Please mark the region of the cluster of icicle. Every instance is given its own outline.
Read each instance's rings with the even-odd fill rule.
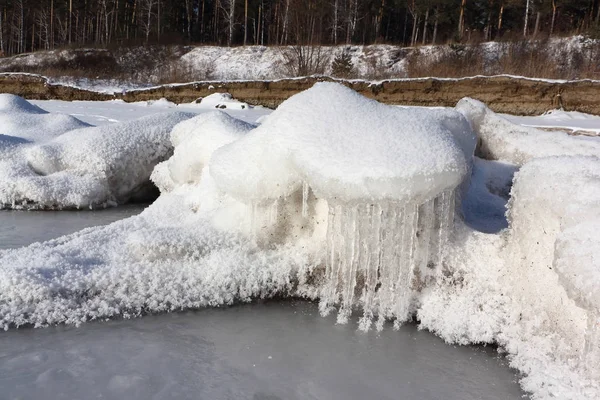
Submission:
[[[326,281],[321,298],[320,309],[325,316],[339,304],[338,323],[346,323],[356,305],[362,308],[363,314],[359,322],[359,330],[369,330],[376,315],[376,328],[381,331],[386,320],[393,321],[396,328],[409,318],[412,293],[429,278],[441,267],[449,234],[453,227],[455,207],[455,191],[449,190],[422,204],[389,202],[383,203],[336,204],[329,202],[327,242]]]

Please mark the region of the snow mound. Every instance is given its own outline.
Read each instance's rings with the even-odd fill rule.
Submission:
[[[568,363],[571,359],[594,360],[592,369],[588,368],[588,377],[600,376],[600,330],[596,322],[600,311],[600,305],[597,286],[600,281],[600,246],[597,240],[597,224],[590,229],[591,222],[600,220],[600,159],[593,157],[570,156],[566,157],[553,157],[535,160],[522,167],[515,177],[509,211],[510,233],[507,263],[508,267],[507,282],[513,290],[514,309],[519,310],[528,337],[517,335],[522,342],[537,343],[537,356],[546,351],[561,363]],[[587,367],[581,365],[575,365],[582,371]]]
[[[410,110],[389,106],[367,99],[348,88],[334,83],[318,83],[311,89],[291,97],[263,121],[261,125],[243,138],[216,151],[210,163],[211,174],[220,188],[238,199],[248,202],[285,197],[300,189],[305,181],[318,197],[342,202],[392,200],[400,202],[410,200],[420,203],[460,184],[469,170],[469,146],[474,146],[475,139],[466,120],[459,113],[449,110]]]
[[[68,131],[89,126],[89,125],[69,115],[49,113],[18,96],[6,94],[0,94],[0,146],[9,142],[18,143],[47,140],[60,135]]]
[[[248,206],[251,215],[250,234],[263,246],[297,241],[300,237],[325,242],[327,251],[325,286],[321,299],[321,313],[328,313],[336,304],[341,306],[337,321],[346,322],[352,311],[355,290],[364,291],[359,301],[364,312],[360,328],[368,331],[374,316],[379,316],[377,327],[382,329],[384,321],[393,320],[398,324],[407,320],[413,290],[418,290],[412,279],[426,281],[433,271],[441,268],[447,238],[453,226],[456,192],[470,171],[476,139],[466,119],[459,113],[452,110],[403,109],[382,104],[364,97],[342,85],[334,83],[319,83],[312,88],[289,99],[245,136],[216,150],[209,164],[210,175],[219,189]],[[384,252],[379,249],[395,246],[396,250]]]
[[[186,184],[196,184],[200,181],[203,169],[208,163],[214,151],[219,148],[238,139],[255,127],[255,126],[234,118],[221,111],[212,111],[195,117],[180,123],[174,127],[171,133],[171,142],[174,148],[174,155],[168,160],[157,165],[152,174],[151,179],[162,192],[168,192],[179,186]]]
[[[517,125],[493,112],[482,102],[469,98],[464,98],[457,104],[456,109],[467,117],[480,138],[480,144],[479,153],[486,159],[500,160],[520,165],[524,164],[532,159],[544,157],[568,155],[600,156],[600,138],[593,137],[571,136],[564,132],[556,131],[548,131]]]
[[[41,108],[30,103],[26,100],[19,96],[11,94],[1,93],[0,96],[0,112],[14,112],[36,114],[45,114],[48,113]]]
[[[26,147],[8,159],[0,161],[0,205],[11,208],[27,208],[56,209],[90,207],[125,202],[134,197],[143,195],[148,186],[150,175],[154,166],[171,155],[172,149],[168,139],[172,127],[183,120],[189,118],[194,114],[178,113],[158,114],[122,123],[74,130],[63,134],[47,142]]]

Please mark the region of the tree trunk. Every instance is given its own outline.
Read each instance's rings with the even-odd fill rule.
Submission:
[[[526,0],[526,5],[524,22],[523,35],[525,37],[527,37],[528,21],[529,12],[530,6],[530,0]]]
[[[497,32],[497,36],[500,35],[501,27],[502,29],[502,25],[503,19],[502,21],[504,9],[504,3],[502,3],[500,8],[498,20]]]
[[[228,38],[228,46],[231,47],[233,42],[233,37],[235,18],[235,5],[236,1],[234,0],[229,0],[228,21],[228,27],[229,31]]]
[[[246,46],[247,44],[247,34],[248,28],[247,30],[248,22],[248,0],[245,0],[244,20],[244,36],[243,45]]]
[[[288,36],[288,26],[289,10],[290,0],[284,0],[286,1],[285,6],[284,16],[283,25],[283,29],[281,41],[281,44],[287,44]]]
[[[3,57],[5,53],[4,52],[4,45],[3,26],[3,9],[0,9],[0,57]]]
[[[416,36],[418,21],[418,16],[415,10],[413,14],[413,22],[411,38],[411,46],[414,46],[416,42]]]
[[[458,32],[459,39],[462,39],[464,31],[464,14],[466,6],[466,0],[462,0],[461,2],[459,19]]]
[[[73,0],[69,0],[69,19],[68,24],[69,22],[68,31],[68,40],[69,44],[71,44],[72,36],[72,8]]]
[[[536,37],[537,36],[539,32],[539,28],[541,12],[540,14],[539,10],[536,14],[536,19],[534,31],[534,37]]]
[[[427,9],[426,12],[423,25],[422,41],[422,45],[425,45],[426,41],[427,31],[427,27],[429,15],[429,9]]]
[[[434,27],[432,39],[432,45],[435,45],[436,41],[438,28],[439,16],[439,10],[440,9],[436,8],[434,13],[435,17]]]

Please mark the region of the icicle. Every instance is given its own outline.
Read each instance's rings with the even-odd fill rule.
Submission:
[[[368,251],[368,260],[366,264],[365,285],[363,300],[363,316],[359,322],[359,329],[366,331],[370,329],[375,309],[374,299],[376,290],[378,285],[378,278],[380,261],[381,245],[381,229],[382,209],[380,205],[369,206],[371,234],[366,240],[368,244],[367,253]]]
[[[431,279],[433,267],[441,264],[454,217],[454,191],[448,191],[422,205],[390,203],[347,205],[329,205],[326,272],[320,309],[322,314],[328,314],[334,306],[339,305],[340,309],[337,318],[338,323],[346,323],[356,303],[361,303],[364,315],[359,319],[359,329],[368,331],[377,315],[376,329],[383,329],[386,320],[393,319],[396,328],[408,319],[413,291],[421,289]],[[303,213],[308,189],[303,185]],[[355,294],[359,283],[363,289],[359,300]]]
[[[420,206],[418,224],[418,234],[416,260],[416,264],[422,280],[430,273],[429,269],[430,263],[430,243],[434,227],[435,215],[434,207],[435,201],[433,199]]]
[[[396,282],[395,315],[394,329],[398,329],[401,323],[405,322],[408,316],[412,291],[411,284],[415,262],[415,257],[417,233],[417,222],[419,218],[419,208],[414,205],[408,205],[403,213],[404,217],[402,221],[402,238],[400,250],[400,259],[397,283]]]
[[[398,231],[397,227],[400,226],[397,221],[401,216],[399,216],[399,207],[394,204],[384,206],[382,224],[381,249],[380,280],[380,287],[378,293],[378,318],[376,326],[378,331],[382,330],[386,319],[392,316],[391,310],[394,301],[396,277],[398,269],[396,245],[398,241]]]
[[[585,337],[585,343],[582,356],[585,367],[588,372],[594,380],[600,379],[600,313],[595,310],[587,312],[587,327]]]
[[[347,218],[346,229],[346,257],[348,257],[348,267],[344,274],[342,298],[342,305],[337,318],[337,323],[346,324],[351,314],[354,301],[354,294],[356,287],[356,278],[358,261],[357,254],[357,249],[360,239],[358,224],[358,208],[355,206],[350,209],[346,208],[344,217]]]
[[[308,184],[305,182],[303,182],[302,189],[302,217],[305,218],[308,216],[308,206],[309,188]]]
[[[438,216],[440,223],[438,229],[438,234],[439,236],[437,246],[437,261],[440,268],[442,267],[450,235],[454,225],[455,203],[455,191],[453,190],[442,193],[441,200],[441,208],[438,212]]]
[[[319,306],[321,314],[325,316],[331,312],[333,307],[338,301],[339,296],[338,289],[340,271],[344,271],[343,262],[344,264],[343,254],[344,238],[342,234],[342,206],[337,205],[333,206],[330,205],[329,210],[327,240],[327,248],[328,252],[327,257],[326,276],[326,280],[324,288],[324,293]]]
[[[332,306],[335,304],[333,300],[335,289],[332,292],[333,278],[333,272],[336,267],[335,246],[335,236],[337,232],[335,232],[335,208],[329,204],[328,220],[327,239],[326,247],[327,251],[326,258],[326,269],[325,274],[326,280],[324,284],[323,291],[319,305],[319,308],[321,315],[326,316],[332,311]]]

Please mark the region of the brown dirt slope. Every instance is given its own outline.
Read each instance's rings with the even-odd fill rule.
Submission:
[[[600,82],[592,81],[550,82],[546,81],[498,76],[500,77],[478,77],[455,80],[429,78],[408,80],[391,80],[374,83],[359,81],[339,81],[366,96],[388,104],[427,106],[453,106],[463,97],[471,97],[484,101],[493,111],[521,115],[536,115],[552,109],[561,107],[569,111],[577,111],[600,115]],[[49,84],[43,77],[19,74],[0,75],[0,92],[17,94],[30,99],[91,100],[104,100],[120,98],[126,101],[143,101],[164,98],[176,103],[190,102],[216,92],[229,92],[236,98],[247,103],[274,108],[294,94],[311,87],[315,82],[332,80],[331,78],[317,77],[271,81],[211,82],[201,82],[179,85],[166,85],[149,89],[129,91],[123,94],[109,95],[62,86]]]

